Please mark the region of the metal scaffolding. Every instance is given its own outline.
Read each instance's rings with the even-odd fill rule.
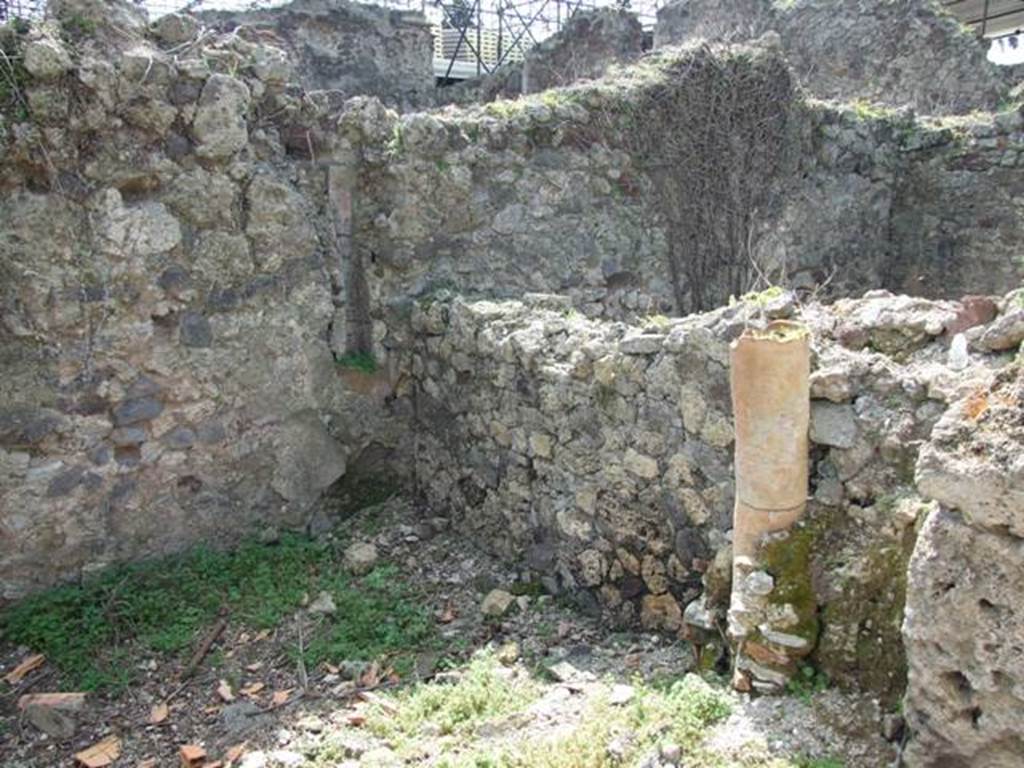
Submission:
[[[633,12],[647,29],[653,29],[657,11],[666,0],[422,0],[419,8],[435,26],[435,73],[441,80],[458,79],[486,74],[508,63],[522,60],[526,51],[562,29],[572,16],[581,11],[603,8],[616,8]]]
[[[42,15],[45,5],[45,0],[0,0],[0,23],[16,19],[24,19],[37,18]]]
[[[943,0],[942,6],[964,24],[971,27],[980,37],[998,37],[1010,34],[1024,26],[1024,0]]]

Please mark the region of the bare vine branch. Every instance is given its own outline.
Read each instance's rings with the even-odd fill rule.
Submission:
[[[767,281],[767,268],[758,262],[759,221],[777,206],[782,179],[795,161],[789,140],[796,89],[785,62],[776,56],[762,54],[755,49],[731,49],[727,53],[702,45],[674,63],[656,83],[640,90],[635,98],[611,104],[596,117],[605,135],[616,136],[619,147],[629,154],[637,170],[651,182],[655,208],[666,233],[669,270],[677,312],[708,310],[731,295],[742,295],[757,281]]]

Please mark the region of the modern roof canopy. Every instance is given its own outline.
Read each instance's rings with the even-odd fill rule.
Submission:
[[[1024,29],[1024,0],[942,0],[942,6],[962,23],[971,27],[982,37],[998,37],[1011,34],[1020,29]]]

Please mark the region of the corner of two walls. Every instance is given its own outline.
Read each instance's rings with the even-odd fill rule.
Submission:
[[[0,270],[0,345],[6,369],[0,389],[0,574],[4,600],[94,572],[108,564],[167,555],[204,540],[228,544],[268,526],[319,525],[313,515],[323,494],[392,447],[401,445],[390,378],[341,366],[335,359],[365,345],[365,300],[343,261],[344,225],[328,203],[327,168],[335,149],[314,108],[286,88],[294,75],[281,48],[235,35],[204,37],[197,45],[221,45],[217,58],[181,54],[180,24],[191,41],[199,25],[194,20],[148,27],[138,10],[124,4],[81,2],[94,21],[96,33],[71,39],[60,35],[60,18],[40,23],[17,42],[48,54],[24,81],[26,113],[12,114],[0,157]]]
[[[728,406],[714,400],[715,376],[688,377],[708,361],[681,366],[665,350],[683,328],[665,316],[679,312],[651,185],[629,155],[592,132],[579,131],[596,109],[586,88],[472,109],[391,117],[370,149],[361,184],[367,205],[357,228],[378,259],[369,272],[374,309],[411,357],[416,486],[431,503],[451,507],[470,534],[617,621],[638,620],[653,628],[680,628],[685,605],[700,591],[722,593],[721,556],[729,506]],[[987,266],[1007,264],[1004,252],[993,252],[983,224],[958,213],[958,188],[999,189],[1001,168],[1014,167],[1020,134],[1019,113],[976,116],[966,131],[892,112],[809,101],[798,104],[794,138],[801,156],[774,217],[763,222],[757,253],[808,294],[859,295],[866,286],[889,285],[932,296],[1003,290],[1020,276],[1019,267],[979,268],[958,254],[969,252]],[[919,370],[875,381],[859,361],[838,357],[838,373],[825,369],[816,394],[811,506],[806,531],[816,544],[814,585],[824,627],[812,659],[842,684],[863,685],[894,706],[907,678],[901,631],[908,562],[919,522],[928,509],[913,485],[914,452],[945,408],[948,395],[931,393]],[[908,216],[925,193],[965,247],[946,265],[941,285],[922,280],[936,233]],[[940,312],[932,304],[877,296],[849,306],[869,319],[891,301],[901,311]],[[860,331],[851,328],[828,335],[828,349],[853,345]],[[1008,224],[1000,230],[1008,253],[1020,233]],[[610,234],[639,234],[640,250]],[[898,357],[880,329],[876,348]],[[932,180],[923,190],[910,181],[916,173]],[[911,259],[907,238],[925,243]]]

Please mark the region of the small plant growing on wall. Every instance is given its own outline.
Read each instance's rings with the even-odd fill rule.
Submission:
[[[395,124],[392,133],[392,137],[388,142],[386,148],[387,153],[394,156],[400,155],[404,150],[403,128],[401,122]]]
[[[376,373],[378,369],[378,365],[373,355],[366,352],[349,352],[336,359],[337,365],[343,368],[360,371],[364,373],[371,374]]]
[[[10,115],[19,120],[25,120],[29,117],[25,90],[30,75],[22,64],[21,49],[21,38],[28,30],[28,23],[18,18],[0,26],[0,115]]]
[[[95,21],[80,14],[73,13],[62,16],[60,21],[61,29],[61,35],[67,42],[72,43],[94,36],[97,28]]]

